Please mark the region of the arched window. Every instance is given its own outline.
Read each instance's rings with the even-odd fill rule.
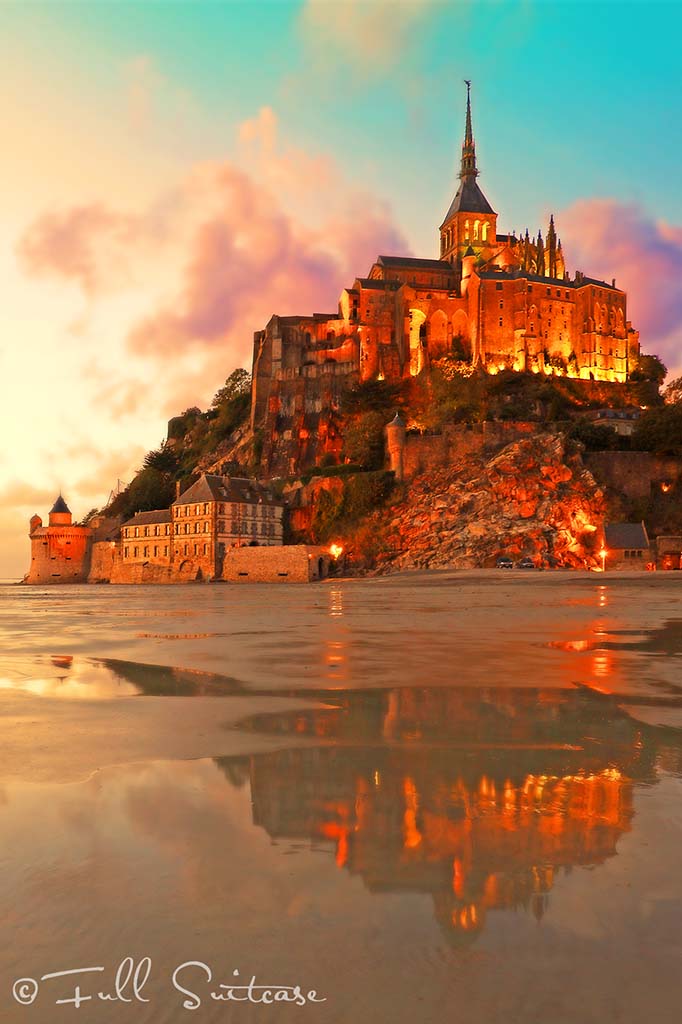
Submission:
[[[475,241],[479,240],[479,236],[480,222],[479,220],[475,220],[474,223],[474,239]]]
[[[465,230],[464,232],[466,241],[469,241],[470,237],[470,224],[468,218],[465,222]]]
[[[484,221],[482,228],[482,232],[481,237],[483,241],[488,241],[489,223]]]

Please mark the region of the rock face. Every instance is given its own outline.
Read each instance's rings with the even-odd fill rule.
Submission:
[[[446,468],[415,478],[402,501],[377,517],[377,528],[384,522],[382,549],[376,561],[379,572],[421,568],[470,568],[493,565],[501,554],[515,559],[528,555],[539,565],[580,568],[598,565],[597,551],[605,512],[604,495],[583,463],[580,454],[567,446],[563,435],[545,433],[511,443],[493,456],[466,456]]]

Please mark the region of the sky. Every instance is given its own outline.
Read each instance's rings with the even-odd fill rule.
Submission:
[[[480,183],[498,214],[499,231],[544,230],[553,212],[571,274],[578,269],[628,289],[628,313],[646,351],[658,353],[673,373],[682,372],[682,132],[682,67],[678,58],[682,3],[533,0],[279,0],[275,2],[60,0],[4,0],[0,5],[0,121],[3,127],[0,269],[4,329],[0,337],[0,578],[20,578],[29,566],[28,518],[46,514],[61,488],[76,518],[105,503],[119,480],[128,483],[148,450],[161,445],[169,418],[194,404],[204,408],[235,366],[250,366],[252,337],[272,316],[334,310],[342,288],[367,271],[378,253],[438,256],[438,226],[454,194],[464,122],[465,78],[470,78]]]

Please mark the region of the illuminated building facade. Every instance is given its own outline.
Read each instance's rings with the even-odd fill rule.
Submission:
[[[463,367],[479,366],[494,374],[503,369],[560,375],[589,380],[624,382],[639,360],[639,337],[627,318],[626,293],[615,284],[593,279],[578,271],[570,277],[552,217],[545,237],[498,233],[497,214],[479,186],[469,93],[462,151],[459,187],[439,229],[439,256],[435,259],[380,255],[365,277],[358,277],[341,295],[337,313],[305,316],[273,316],[263,331],[254,334],[252,425],[285,433],[294,420],[305,433],[316,434],[328,450],[335,449],[329,412],[338,391],[349,379],[397,381],[419,373],[446,357]]]

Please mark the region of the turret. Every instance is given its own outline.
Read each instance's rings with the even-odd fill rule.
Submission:
[[[72,514],[65,501],[60,493],[49,513],[49,526],[67,526],[72,524]]]
[[[395,479],[399,481],[403,479],[403,460],[406,434],[405,429],[405,425],[397,411],[395,417],[385,427],[386,434],[387,448],[389,456],[389,469],[395,473]]]

